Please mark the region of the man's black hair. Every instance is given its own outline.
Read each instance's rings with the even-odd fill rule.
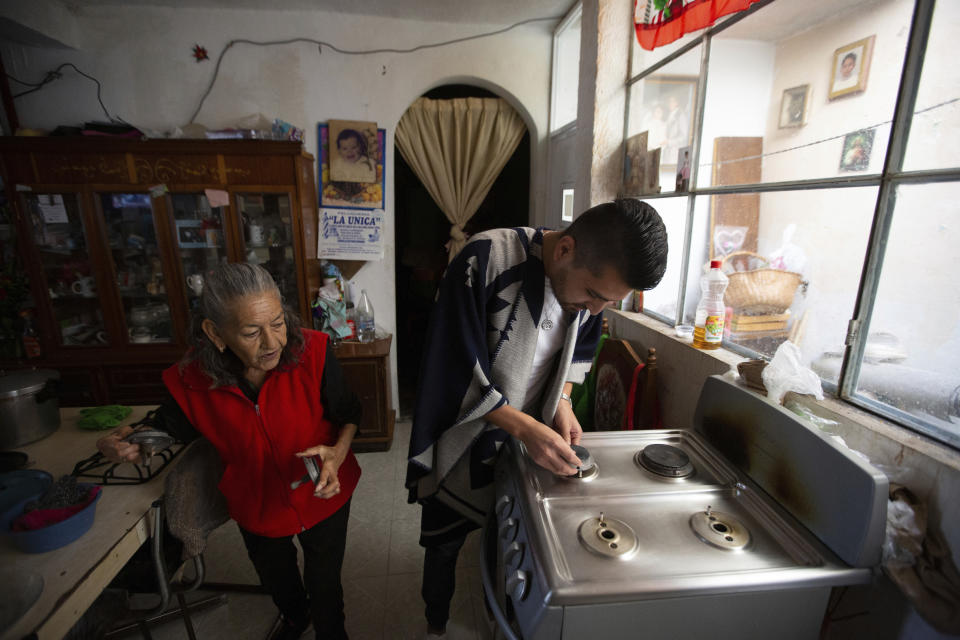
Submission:
[[[620,199],[598,205],[581,214],[562,234],[573,238],[575,242],[575,266],[588,268],[594,275],[599,275],[607,267],[613,267],[628,286],[634,289],[649,290],[656,286],[662,278],[666,269],[668,246],[666,228],[660,216],[651,205],[635,199]]]

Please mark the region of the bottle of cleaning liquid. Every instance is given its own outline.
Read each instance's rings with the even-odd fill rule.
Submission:
[[[706,350],[718,349],[722,343],[725,313],[724,294],[729,282],[728,278],[721,270],[722,260],[711,260],[710,269],[702,276],[700,284],[701,290],[701,298],[696,310],[693,343],[694,347]]]
[[[356,328],[359,341],[363,343],[372,342],[375,338],[375,333],[374,310],[365,290],[362,290],[359,300],[356,307]]]

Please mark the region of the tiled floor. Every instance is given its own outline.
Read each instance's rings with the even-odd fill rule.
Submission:
[[[426,637],[423,604],[420,594],[423,550],[418,544],[420,507],[406,503],[406,493],[403,484],[410,424],[405,422],[396,425],[391,451],[357,454],[363,473],[351,507],[347,546],[342,576],[345,592],[346,626],[351,640],[406,640]],[[262,640],[276,617],[276,610],[267,595],[228,594],[228,604],[196,615],[195,622],[198,637],[208,640]],[[487,640],[492,637],[487,625],[480,579],[478,536],[476,531],[468,539],[459,559],[456,591],[447,630],[449,640]],[[257,580],[236,527],[232,522],[212,533],[205,555],[209,581],[256,584]],[[173,621],[151,630],[157,640],[173,640],[187,637],[181,621]]]

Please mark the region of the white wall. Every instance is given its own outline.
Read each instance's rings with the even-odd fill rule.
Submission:
[[[317,157],[316,124],[331,119],[371,120],[387,130],[385,214],[385,237],[389,239],[383,261],[367,263],[353,279],[371,295],[379,327],[395,334],[393,135],[396,124],[411,102],[428,89],[444,84],[461,82],[483,86],[506,98],[521,113],[531,133],[531,225],[545,220],[544,142],[547,129],[552,22],[522,26],[504,34],[410,54],[343,55],[305,43],[263,47],[237,44],[225,55],[215,86],[195,121],[213,128],[233,126],[243,117],[258,113],[288,121],[306,130],[305,148]],[[217,55],[232,38],[265,41],[304,37],[327,41],[343,49],[404,48],[495,30],[489,25],[444,24],[319,12],[197,10],[114,6],[77,9],[76,30],[81,36],[77,52],[7,46],[2,50],[7,72],[21,79],[34,80],[66,60],[103,82],[103,100],[110,112],[142,128],[164,131],[186,124],[211,79]],[[22,127],[42,128],[106,119],[96,101],[95,85],[67,70],[63,79],[16,102]],[[207,48],[213,60],[197,64],[190,53],[196,42]],[[391,356],[395,407],[397,403],[395,349]]]

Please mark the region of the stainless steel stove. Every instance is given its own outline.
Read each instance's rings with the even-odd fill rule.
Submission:
[[[583,469],[569,477],[557,477],[534,464],[518,442],[512,441],[497,464],[497,504],[485,535],[485,587],[504,635],[527,639],[638,638],[816,638],[832,587],[867,582],[879,560],[886,513],[887,477],[788,412],[720,377],[706,381],[697,409],[695,429],[586,433],[580,443],[590,454]]]

